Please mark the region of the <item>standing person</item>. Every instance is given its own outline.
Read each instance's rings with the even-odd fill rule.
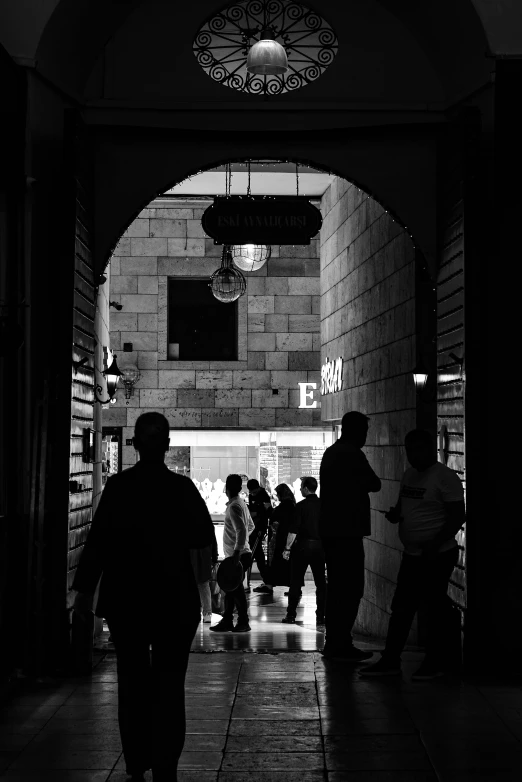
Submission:
[[[406,454],[411,467],[406,470],[402,479],[398,502],[385,516],[390,522],[399,524],[399,536],[404,548],[393,599],[385,649],[379,661],[362,669],[361,674],[368,676],[398,675],[401,671],[401,656],[416,611],[421,605],[426,609],[427,629],[426,652],[424,661],[412,678],[418,680],[433,679],[444,674],[445,645],[449,640],[444,630],[444,615],[448,600],[447,593],[449,579],[458,560],[458,546],[454,536],[465,523],[465,509],[463,487],[459,476],[451,469],[437,461],[434,440],[428,432],[416,428],[405,436]]]
[[[368,659],[373,654],[356,648],[353,643],[352,631],[364,591],[364,556],[363,537],[371,535],[369,492],[379,492],[382,483],[370,466],[361,449],[365,445],[368,431],[368,417],[354,410],[345,414],[342,419],[341,438],[324,452],[320,468],[321,506],[320,533],[325,553],[328,582],[325,616],[326,637],[323,654],[326,658],[357,662]]]
[[[142,780],[145,772],[152,767],[154,782],[176,780],[177,766],[185,738],[184,684],[190,646],[199,622],[199,596],[190,558],[190,549],[208,547],[213,541],[213,525],[205,503],[191,480],[171,472],[163,461],[169,446],[169,423],[162,414],[151,412],[139,416],[136,422],[133,443],[140,457],[136,465],[108,479],[88,535],[73,582],[73,589],[78,590],[73,608],[83,618],[92,608],[95,590],[101,575],[96,614],[107,619],[117,658],[118,682],[118,718],[127,773],[135,780]],[[183,592],[174,621],[169,611],[173,587],[172,578],[173,567]]]
[[[325,557],[319,531],[321,511],[321,502],[316,493],[318,485],[317,480],[312,476],[301,477],[301,485],[300,490],[304,499],[296,505],[283,556],[288,561],[292,549],[291,562],[292,575],[288,598],[287,615],[282,619],[283,623],[294,624],[296,620],[297,608],[301,598],[306,570],[310,565],[316,588],[316,625],[323,625],[325,620],[326,585],[325,570]]]
[[[253,526],[248,507],[244,501],[239,495],[242,487],[242,479],[240,475],[233,474],[226,476],[225,491],[229,500],[227,504],[224,523],[223,546],[225,557],[233,557],[235,562],[242,564],[244,574],[251,565],[252,558],[248,540],[250,530]],[[216,625],[209,629],[214,632],[247,632],[251,630],[249,623],[247,600],[242,580],[237,589],[225,593],[225,608],[222,620]],[[233,616],[235,607],[238,613],[237,625],[233,626]]]
[[[204,548],[191,549],[190,553],[191,561],[194,572],[199,593],[203,618],[203,623],[211,623],[212,619],[212,598],[210,588],[210,581],[212,574],[212,567],[218,562],[218,547],[213,526],[214,535],[213,540],[211,545]]]
[[[296,503],[293,491],[286,483],[276,486],[275,491],[280,503],[272,512],[271,525],[272,534],[268,551],[268,577],[272,586],[289,586],[291,582],[291,569],[290,562],[283,556],[287,541],[288,533],[291,527]]]
[[[253,557],[258,567],[263,583],[252,591],[268,594],[273,594],[273,585],[269,583],[267,565],[262,543],[265,537],[269,534],[269,540],[271,535],[268,531],[268,526],[272,508],[270,497],[265,489],[261,487],[257,479],[250,479],[247,483],[247,487],[249,491],[249,510],[256,529],[251,533],[249,541],[250,547],[253,552]]]

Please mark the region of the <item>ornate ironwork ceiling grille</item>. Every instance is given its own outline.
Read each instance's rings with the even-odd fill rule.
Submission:
[[[200,28],[195,39],[193,50],[199,64],[211,78],[223,85],[251,94],[276,95],[300,88],[316,80],[332,62],[337,52],[338,46],[337,38],[331,26],[314,11],[292,0],[239,0],[216,14]],[[249,48],[259,40],[262,29],[271,29],[277,42],[285,48],[288,59],[288,71],[283,75],[269,75],[249,74],[246,69],[246,60]]]

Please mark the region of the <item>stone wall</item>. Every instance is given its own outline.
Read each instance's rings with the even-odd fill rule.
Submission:
[[[172,276],[207,278],[220,265],[221,251],[202,231],[201,216],[210,201],[175,201],[158,199],[140,213],[119,242],[111,262],[110,299],[123,305],[121,312],[110,309],[111,348],[117,353],[119,367],[135,363],[142,374],[127,406],[122,389],[118,392],[116,404],[104,410],[103,425],[123,426],[123,465],[135,462],[135,450],[124,443],[132,436],[134,423],[141,412],[155,410],[165,414],[173,428],[259,428],[321,426],[319,383],[320,355],[320,315],[318,238],[308,246],[273,246],[271,259],[257,272],[246,274],[248,287],[238,306],[239,334],[237,361],[176,361],[167,359],[167,282]],[[314,398],[318,403],[317,409],[299,409],[299,382],[315,382],[319,385]],[[133,353],[122,352],[123,343],[133,343]]]
[[[336,178],[322,199],[323,226],[320,237],[321,274],[321,315],[322,361],[343,357],[343,386],[341,391],[322,397],[322,421],[339,420],[346,411],[357,410],[371,417],[365,454],[383,483],[381,493],[371,495],[372,515],[372,537],[365,539],[366,559],[366,588],[358,619],[359,630],[382,637],[386,634],[389,611],[402,551],[396,528],[384,519],[377,509],[387,509],[396,502],[400,479],[407,464],[402,446],[404,435],[416,424],[416,402],[411,373],[415,363],[415,276],[414,247],[409,236],[373,198],[344,180]]]

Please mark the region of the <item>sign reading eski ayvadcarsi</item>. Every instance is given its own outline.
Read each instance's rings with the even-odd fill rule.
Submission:
[[[206,234],[213,238],[215,244],[275,244],[308,245],[321,228],[322,218],[320,211],[305,198],[278,196],[235,196],[223,197],[215,197],[213,204],[206,209],[202,217],[202,226]]]

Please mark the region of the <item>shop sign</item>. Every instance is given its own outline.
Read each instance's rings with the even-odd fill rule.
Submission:
[[[342,357],[340,357],[331,361],[327,359],[325,364],[322,365],[321,370],[321,394],[324,395],[337,392],[342,389],[342,383],[343,361]]]
[[[322,217],[320,211],[306,199],[293,197],[230,196],[226,197],[215,197],[213,204],[206,209],[202,217],[202,226],[206,234],[214,239],[214,244],[266,244],[309,245],[311,240],[318,232],[322,224]]]
[[[307,403],[307,399],[313,399],[313,392],[317,387],[317,383],[311,382],[299,382],[300,399],[299,404],[299,409],[316,409],[318,405],[317,401],[314,401],[310,404]],[[311,390],[307,391],[309,387]]]

